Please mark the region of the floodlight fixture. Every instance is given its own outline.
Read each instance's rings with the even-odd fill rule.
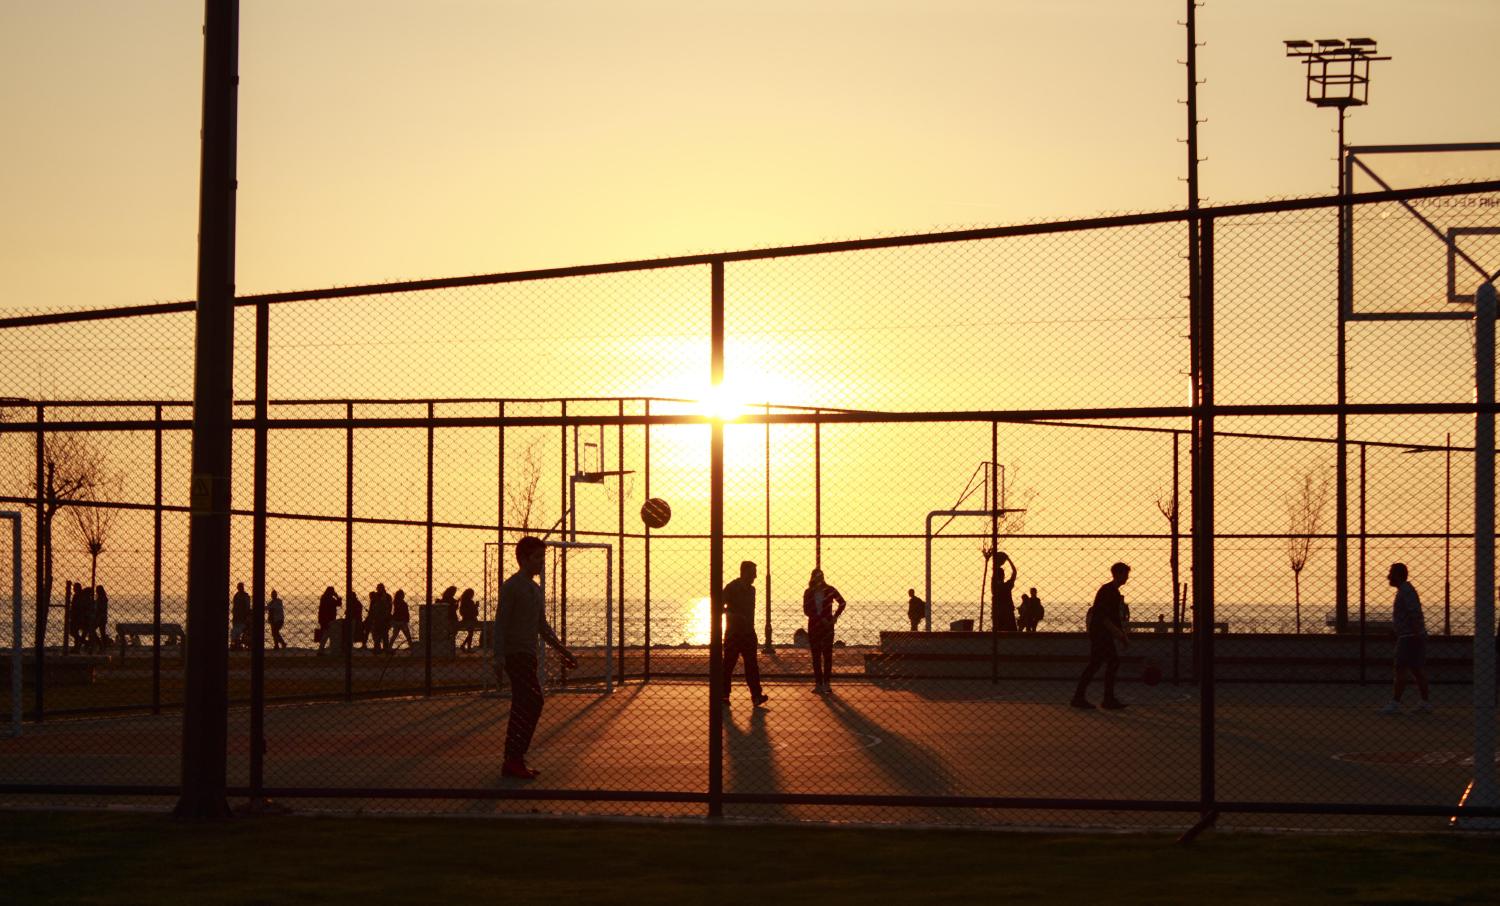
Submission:
[[[1379,47],[1374,39],[1366,37],[1353,38],[1293,39],[1283,41],[1286,57],[1302,60],[1306,68],[1307,100],[1316,106],[1343,109],[1367,104],[1370,79],[1370,66],[1372,62],[1391,59],[1377,55]]]

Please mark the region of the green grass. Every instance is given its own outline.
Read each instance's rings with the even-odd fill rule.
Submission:
[[[16,903],[314,903],[730,902],[774,906],[801,903],[884,902],[1204,902],[1339,902],[1412,903],[1500,901],[1500,841],[1493,837],[1209,834],[1187,848],[1162,835],[1075,835],[953,831],[561,822],[555,820],[332,817],[257,817],[208,826],[183,824],[159,815],[0,811],[0,901]]]

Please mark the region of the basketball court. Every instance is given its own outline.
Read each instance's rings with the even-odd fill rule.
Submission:
[[[804,796],[1005,797],[1194,802],[1199,792],[1199,702],[1192,686],[1122,684],[1125,712],[1080,711],[1067,707],[1068,684],[1045,682],[905,681],[887,686],[866,682],[839,682],[831,696],[814,695],[803,681],[767,683],[770,705],[754,710],[741,683],[724,715],[723,782],[728,816],[793,820],[1050,825],[1189,826],[1197,816],[1183,812],[920,808],[904,805],[858,806],[794,801]],[[299,810],[386,810],[476,814],[525,811],[702,817],[709,774],[706,684],[657,681],[600,691],[551,694],[528,760],[544,772],[534,783],[500,779],[499,769],[509,700],[492,692],[358,702],[273,706],[266,709],[265,785],[277,799]],[[1216,745],[1219,800],[1443,806],[1457,802],[1469,779],[1472,720],[1467,687],[1438,687],[1430,714],[1381,715],[1384,687],[1242,684],[1219,687]],[[164,715],[56,721],[27,727],[22,737],[0,741],[0,777],[17,784],[175,785],[179,775],[180,717]],[[1226,815],[1223,825],[1440,829],[1443,819],[1356,816]],[[248,775],[248,711],[231,710],[229,784],[243,787]],[[560,791],[566,802],[488,798],[494,790]],[[689,801],[607,801],[620,793]],[[292,797],[295,790],[352,792],[353,796]],[[789,802],[734,802],[741,796],[792,796]],[[448,798],[407,798],[420,789],[445,791]]]

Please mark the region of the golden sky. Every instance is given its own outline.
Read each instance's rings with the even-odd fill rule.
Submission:
[[[459,274],[1183,205],[1183,4],[1174,0],[706,2],[491,2],[487,0],[250,0],[242,8],[238,286],[247,292]],[[14,2],[0,6],[0,101],[8,137],[0,183],[0,307],[30,309],[190,298],[194,284],[202,4],[193,0]],[[1490,0],[1212,0],[1200,11],[1204,191],[1211,202],[1322,193],[1332,189],[1333,115],[1302,102],[1302,68],[1281,56],[1281,38],[1371,35],[1396,59],[1378,68],[1370,107],[1352,114],[1350,140],[1357,143],[1491,140],[1500,93],[1491,72],[1500,5]]]

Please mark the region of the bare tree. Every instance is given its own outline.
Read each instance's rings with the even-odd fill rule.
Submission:
[[[1323,514],[1330,496],[1330,479],[1325,473],[1320,479],[1316,471],[1307,471],[1300,482],[1285,498],[1289,521],[1289,533],[1286,542],[1288,561],[1294,576],[1295,622],[1296,632],[1301,632],[1300,591],[1300,574],[1308,563],[1312,549],[1312,541],[1320,532]]]
[[[532,528],[532,519],[537,516],[537,502],[542,472],[542,468],[536,453],[537,441],[533,441],[524,449],[515,477],[506,483],[506,520],[513,526],[519,526],[513,533],[517,538],[529,534]]]
[[[112,507],[96,505],[101,502],[107,502],[118,494],[122,482],[120,476],[112,474],[101,474],[95,484],[80,493],[77,504],[69,507],[70,523],[75,538],[90,556],[90,589],[97,586],[99,556],[103,553],[118,511]]]
[[[1180,594],[1180,501],[1175,488],[1167,488],[1158,493],[1155,502],[1158,510],[1168,523],[1171,534],[1171,545],[1169,561],[1172,585],[1173,619],[1174,629],[1182,622],[1184,597]]]
[[[52,525],[58,512],[75,501],[87,498],[108,476],[106,452],[87,434],[68,432],[44,435],[41,446],[42,472],[40,494],[34,468],[30,469],[29,490],[33,508],[38,508],[42,565],[37,580],[38,587],[35,628],[37,644],[44,644],[47,618],[53,585],[54,544]]]

